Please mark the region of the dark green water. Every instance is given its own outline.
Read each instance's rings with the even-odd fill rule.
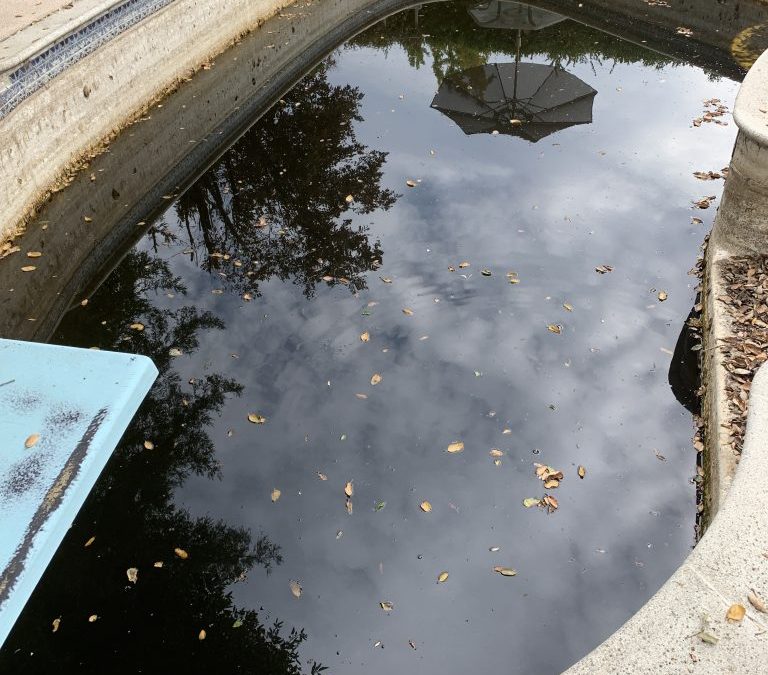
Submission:
[[[700,182],[691,172],[727,166],[736,127],[691,123],[712,96],[731,104],[737,85],[574,23],[525,12],[548,27],[520,33],[517,89],[530,99],[513,112],[492,99],[495,73],[514,73],[518,31],[477,25],[468,12],[474,5],[453,1],[390,17],[339,49],[260,120],[156,222],[85,306],[68,313],[55,338],[59,343],[143,353],[153,357],[161,375],[0,655],[2,672],[297,673],[328,668],[329,673],[557,673],[587,653],[639,608],[678,566],[694,542],[695,498],[691,416],[669,389],[670,356],[695,297],[696,279],[688,275],[715,209],[691,211],[691,200],[721,193],[722,181]],[[563,470],[561,486],[546,491],[535,475],[534,461]],[[524,508],[522,500],[555,495],[559,509]],[[533,119],[525,117],[548,97],[559,105]],[[355,483],[351,515],[345,506],[347,480]],[[508,4],[499,17],[520,21],[519,11]],[[515,578],[493,573],[496,565],[517,569]],[[461,440],[465,451],[449,455],[448,444]],[[129,567],[140,569],[135,586],[125,578]],[[267,417],[262,425],[248,422],[249,412]],[[301,598],[293,596],[290,581],[300,582]]]

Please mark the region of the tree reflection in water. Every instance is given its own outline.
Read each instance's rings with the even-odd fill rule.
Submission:
[[[47,672],[55,667],[68,672],[244,672],[297,675],[304,671],[298,649],[307,636],[301,629],[284,630],[279,619],[266,625],[255,609],[235,607],[230,587],[258,567],[267,572],[282,561],[280,547],[269,539],[209,518],[195,518],[174,504],[173,493],[190,475],[217,476],[219,468],[209,428],[229,397],[241,394],[242,386],[233,379],[212,372],[183,383],[168,351],[196,352],[202,333],[226,329],[219,317],[190,305],[171,310],[160,298],[170,295],[178,300],[186,295],[185,283],[173,273],[169,261],[140,248],[132,250],[86,305],[65,316],[54,341],[64,344],[127,351],[151,357],[161,373],[0,653],[2,672]],[[370,243],[366,227],[352,226],[353,216],[391,207],[398,196],[380,186],[385,153],[369,149],[356,140],[353,123],[358,120],[362,94],[352,86],[333,86],[327,81],[328,61],[312,73],[223,156],[177,203],[178,228],[160,222],[148,234],[155,253],[168,255],[164,244],[187,246],[203,270],[213,273],[230,260],[224,282],[229,291],[259,293],[259,282],[273,277],[296,282],[310,298],[319,282],[346,283],[352,291],[365,288],[364,273],[376,267],[383,254],[378,242]],[[138,567],[138,583],[130,583],[125,570]],[[309,661],[306,669],[317,674],[326,668]],[[173,554],[177,546],[190,554],[186,560]],[[51,629],[55,618],[61,618],[57,631]]]

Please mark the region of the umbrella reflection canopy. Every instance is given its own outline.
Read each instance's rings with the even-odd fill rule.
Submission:
[[[592,107],[596,90],[575,76],[559,67],[532,63],[503,63],[477,66],[446,77],[430,105],[451,119],[467,134],[498,132],[518,136],[534,142],[567,127],[592,122]]]
[[[475,22],[480,26],[486,28],[529,30],[539,30],[563,21],[565,17],[550,11],[516,2],[505,0],[491,0],[487,2],[479,3],[467,10]]]

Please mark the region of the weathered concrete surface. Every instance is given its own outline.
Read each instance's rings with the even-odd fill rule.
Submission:
[[[62,9],[69,5],[74,9],[74,2],[70,0],[4,0],[0,5],[0,41]],[[2,51],[0,51],[0,58],[2,58]]]

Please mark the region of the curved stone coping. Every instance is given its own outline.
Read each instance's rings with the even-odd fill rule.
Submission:
[[[768,147],[768,51],[765,51],[759,58],[748,72],[738,93],[734,107],[733,116],[739,130],[751,140],[764,147]]]
[[[764,598],[768,595],[768,494],[763,481],[768,474],[768,364],[764,364],[756,374],[751,389],[746,437],[742,457],[727,498],[703,538],[682,565],[641,610],[605,642],[567,671],[568,675],[594,675],[598,673],[665,674],[682,673],[764,675],[768,670],[768,615],[757,612],[746,599],[751,588]],[[747,617],[739,624],[730,624],[725,619],[727,609],[734,603],[741,603],[747,610]],[[705,643],[699,636],[704,616],[709,616],[709,632],[720,640],[714,645]]]

